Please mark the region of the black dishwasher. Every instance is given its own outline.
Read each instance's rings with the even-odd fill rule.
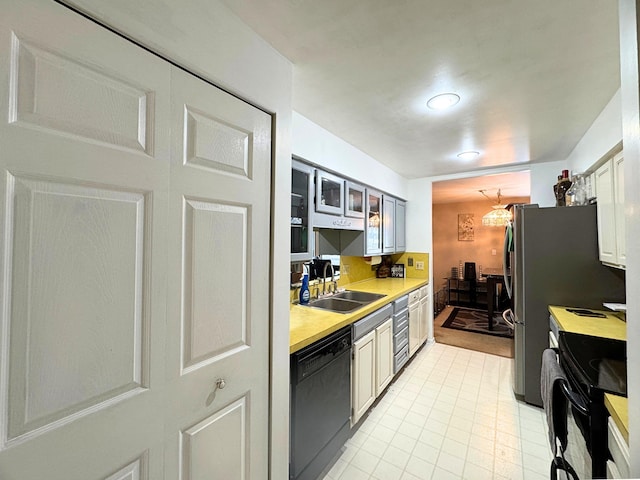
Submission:
[[[344,444],[349,437],[351,400],[350,395],[350,374],[351,326],[342,329],[291,355],[291,413],[290,436],[290,479],[301,480],[316,480]]]

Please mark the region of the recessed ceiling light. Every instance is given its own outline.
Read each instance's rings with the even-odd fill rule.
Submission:
[[[457,157],[463,160],[472,160],[478,157],[481,154],[477,151],[466,151],[458,154]]]
[[[460,101],[460,97],[454,93],[443,93],[433,97],[427,101],[427,106],[432,109],[437,110],[443,110],[448,108],[456,104]]]

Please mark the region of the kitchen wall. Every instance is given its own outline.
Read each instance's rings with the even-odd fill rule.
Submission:
[[[534,164],[530,165],[530,203],[537,204],[541,207],[551,207],[555,206],[556,200],[553,187],[557,181],[557,176],[560,175],[563,169],[569,169],[568,162],[564,161],[547,162],[539,164]]]
[[[299,114],[293,111],[292,133],[293,137],[292,144],[293,154],[303,159],[339,173],[343,175],[403,199],[407,198],[407,180],[403,177],[345,141]]]
[[[622,140],[622,113],[621,90],[619,89],[602,111],[567,158],[568,168],[573,172],[584,172],[591,168],[596,162],[606,156],[613,149],[617,147]]]
[[[504,236],[504,228],[482,226],[481,221],[484,214],[491,210],[491,203],[481,197],[478,202],[466,202],[439,204],[433,205],[433,283],[434,292],[439,290],[442,285],[446,283],[445,278],[450,276],[452,267],[458,267],[459,259],[463,262],[475,262],[477,275],[481,264],[484,271],[488,268],[502,268],[502,259]],[[474,241],[458,241],[458,215],[462,213],[470,213],[474,215]],[[502,198],[502,203],[529,203],[529,197],[515,197],[513,198]]]
[[[367,257],[363,257],[341,256],[340,260],[341,268],[340,266],[341,276],[339,282],[340,286],[350,283],[356,282],[376,277],[376,265],[372,266]],[[408,278],[418,278],[429,279],[429,264],[430,254],[422,252],[404,252],[406,253],[390,255],[394,264],[398,263],[405,265],[405,276]],[[424,270],[416,270],[416,262],[424,262]],[[413,258],[413,266],[408,265],[408,258]]]
[[[183,2],[171,2],[163,0],[109,0],[66,0],[67,3],[101,21],[116,30],[198,74],[230,92],[274,114],[276,136],[274,145],[272,235],[273,266],[270,280],[272,296],[271,395],[271,479],[288,478],[289,380],[289,279],[280,272],[286,272],[290,260],[289,243],[291,166],[292,64],[241,21],[219,0]]]

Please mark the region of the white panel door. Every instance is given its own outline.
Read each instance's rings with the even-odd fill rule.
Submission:
[[[376,335],[376,397],[380,395],[393,378],[394,373],[393,364],[394,357],[393,350],[393,319],[390,318],[375,329]]]
[[[52,1],[43,0],[2,1],[0,36],[0,122],[1,222],[0,411],[0,480],[262,479],[267,477],[268,367],[269,326],[270,116],[190,76]]]
[[[2,1],[0,20],[0,154],[2,230],[0,348],[0,475],[3,480],[87,480],[131,478],[163,478],[163,444],[162,391],[164,380],[167,200],[169,165],[169,65],[52,1],[25,0],[18,2]]]
[[[374,330],[353,343],[352,376],[352,410],[351,425],[356,424],[361,417],[375,401],[376,395],[376,331]]]
[[[269,115],[174,67],[172,74],[172,149],[169,206],[170,225],[181,226],[170,232],[167,348],[166,455],[166,478],[183,480],[228,479],[267,479],[269,346],[269,275],[271,120]],[[224,388],[215,385],[218,379],[224,380]]]

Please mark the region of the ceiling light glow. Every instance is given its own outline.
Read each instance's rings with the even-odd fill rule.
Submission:
[[[437,110],[443,110],[453,106],[459,102],[460,98],[457,94],[453,93],[443,93],[433,97],[427,101],[427,106],[432,109]]]
[[[472,160],[477,158],[480,154],[478,151],[466,151],[458,154],[457,157],[463,160]]]

